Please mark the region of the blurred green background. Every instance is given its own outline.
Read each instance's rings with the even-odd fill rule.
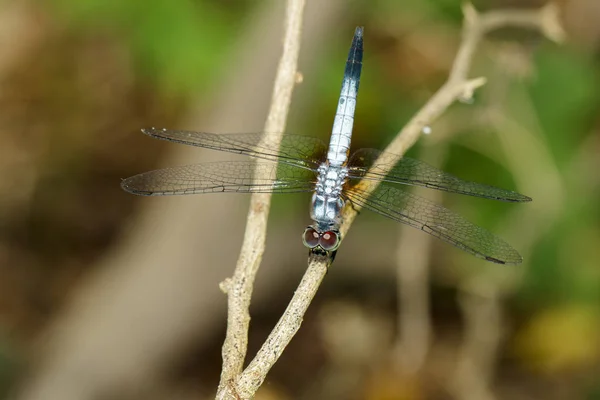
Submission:
[[[151,140],[138,129],[153,126],[222,132],[260,131],[266,115],[274,71],[280,51],[283,2],[186,0],[164,1],[64,0],[32,1],[0,3],[0,261],[0,398],[11,393],[21,399],[172,399],[211,398],[218,381],[227,302],[217,285],[233,272],[244,228],[247,197],[235,195],[186,196],[167,199],[137,198],[120,191],[119,179],[154,168],[230,157]],[[461,178],[515,190],[535,199],[531,204],[506,204],[454,195],[433,198],[507,240],[525,257],[522,265],[509,267],[486,263],[438,241],[429,244],[423,268],[429,271],[414,295],[396,284],[397,268],[411,261],[407,235],[428,241],[425,235],[364,211],[351,229],[298,335],[273,370],[257,397],[271,399],[600,399],[600,157],[599,82],[600,9],[597,0],[563,0],[556,2],[569,40],[560,46],[533,30],[506,28],[489,35],[476,52],[470,76],[486,76],[489,83],[477,92],[473,104],[455,103],[409,153]],[[445,80],[461,36],[461,2],[457,0],[336,0],[325,4],[309,0],[300,65],[304,80],[295,89],[287,131],[326,139],[330,132],[347,51],[355,25],[365,25],[365,57],[352,146],[383,148]],[[308,196],[287,195],[274,198],[264,270],[260,271],[253,304],[249,358],[256,351],[284,309],[307,263],[299,236],[308,221]],[[482,0],[473,3],[478,10],[541,7],[546,1]],[[424,341],[425,354],[406,364],[411,337]],[[420,315],[402,314],[404,302],[430,300]],[[431,330],[431,339],[403,329],[421,318]]]

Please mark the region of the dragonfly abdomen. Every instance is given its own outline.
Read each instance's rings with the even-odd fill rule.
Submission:
[[[362,67],[363,45],[363,27],[357,27],[355,33],[346,63],[339,100],[334,120],[327,158],[329,163],[334,166],[342,166],[347,162],[351,139],[354,117],[356,106],[356,100],[359,86]]]

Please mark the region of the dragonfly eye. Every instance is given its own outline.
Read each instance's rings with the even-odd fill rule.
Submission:
[[[321,236],[319,241],[319,245],[326,251],[334,251],[339,247],[340,243],[340,237],[339,232],[335,231],[325,231]]]
[[[313,227],[309,226],[305,230],[302,237],[304,245],[309,248],[314,248],[319,245],[319,240],[320,236],[319,234]]]

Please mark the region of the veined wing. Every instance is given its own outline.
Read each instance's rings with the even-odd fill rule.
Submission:
[[[349,176],[354,178],[374,180],[420,186],[473,196],[510,202],[524,202],[531,201],[531,198],[515,192],[488,185],[463,180],[450,174],[437,169],[424,162],[404,156],[396,163],[397,156],[392,154],[373,149],[360,149],[353,154],[349,163]]]
[[[421,230],[480,258],[500,264],[521,264],[522,258],[518,252],[500,238],[447,209],[430,201],[395,187],[385,184],[380,185],[370,197],[359,187],[365,185],[365,180],[362,185],[346,189],[345,195],[354,203],[392,219],[406,224]],[[376,183],[366,181],[367,185],[376,185]]]
[[[298,166],[303,168],[316,169],[325,156],[327,148],[326,144],[318,138],[294,135],[283,135],[279,149],[257,146],[264,134],[262,133],[218,134],[201,132],[150,128],[151,129],[141,129],[143,133],[155,138],[188,145],[229,152],[248,155],[254,157]]]
[[[315,178],[314,172],[285,164],[227,161],[183,166],[150,171],[123,180],[120,185],[124,190],[132,194],[149,196],[162,195],[177,195],[222,192],[230,192],[251,193],[255,192],[268,193],[282,193],[305,192],[313,190]],[[253,181],[255,171],[258,179]]]

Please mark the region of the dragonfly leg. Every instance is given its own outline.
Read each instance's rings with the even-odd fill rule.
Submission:
[[[328,263],[328,267],[333,263],[334,260],[337,253],[337,249],[333,251],[326,251],[319,247],[316,247],[312,249],[309,249],[309,258],[312,254],[313,255],[321,257],[327,257],[329,258]],[[329,269],[330,268],[327,268],[327,274],[329,270]]]
[[[360,214],[362,210],[362,209],[355,204],[350,198],[346,198],[345,200],[348,205],[358,214]]]

